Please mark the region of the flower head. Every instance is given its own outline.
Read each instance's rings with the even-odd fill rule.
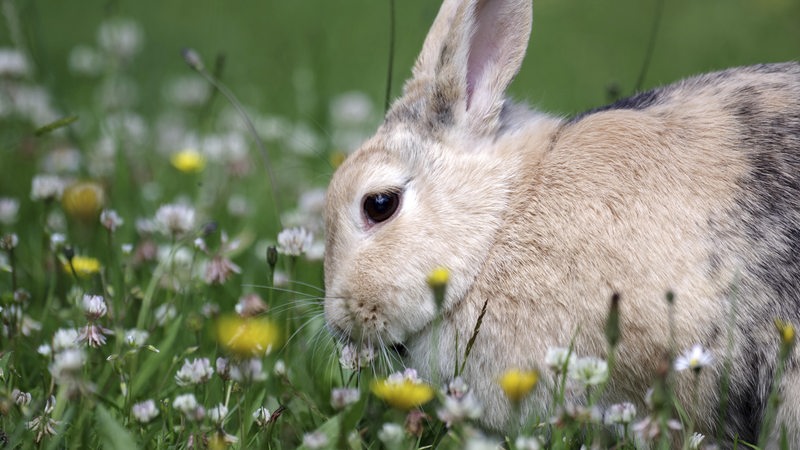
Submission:
[[[60,200],[66,187],[67,182],[59,176],[53,175],[44,174],[35,176],[32,180],[31,195],[30,194],[32,200]]]
[[[103,188],[99,183],[92,181],[81,181],[72,184],[64,190],[62,197],[62,206],[67,214],[82,220],[96,220],[100,211],[104,205],[105,199],[105,194]]]
[[[448,427],[468,419],[477,419],[482,414],[482,407],[468,387],[460,377],[459,377],[447,384],[444,400],[441,408],[437,410],[437,417],[444,422]]]
[[[205,157],[197,151],[193,149],[185,149],[172,155],[170,159],[171,164],[178,170],[185,173],[196,173],[200,172],[204,169],[206,162]]]
[[[375,351],[373,347],[367,346],[363,346],[359,347],[352,343],[348,343],[342,347],[341,353],[339,361],[341,365],[344,369],[355,371],[370,364],[375,359]]]
[[[161,206],[156,212],[154,220],[157,228],[163,233],[175,237],[181,236],[187,233],[195,226],[196,216],[195,209],[190,206],[182,204],[167,204]]]
[[[264,355],[280,342],[280,333],[277,326],[267,319],[261,318],[243,318],[233,315],[218,318],[216,330],[218,342],[232,352],[244,356]]]
[[[216,424],[221,424],[227,415],[228,413],[228,409],[225,405],[220,403],[216,406],[208,410],[208,416],[210,420]]]
[[[623,403],[613,404],[605,411],[604,423],[608,425],[621,424],[629,424],[636,416],[636,407],[631,403],[625,402]]]
[[[124,336],[124,340],[126,344],[132,347],[140,347],[144,345],[147,340],[149,336],[148,332],[144,330],[134,329],[130,329],[125,332]]]
[[[260,407],[253,412],[252,416],[254,420],[259,427],[265,427],[269,424],[271,416],[270,411],[264,407]]]
[[[278,244],[277,249],[279,253],[292,256],[299,256],[306,252],[313,245],[313,234],[311,233],[303,227],[297,227],[282,230],[278,236]]]
[[[16,222],[20,205],[18,200],[13,198],[4,197],[0,197],[0,224],[10,225]]]
[[[175,375],[176,383],[180,386],[194,385],[203,383],[209,380],[215,371],[211,366],[210,362],[208,358],[197,358],[190,362],[187,358],[183,365]]]
[[[66,273],[74,275],[80,278],[87,278],[99,272],[101,268],[100,262],[98,259],[90,257],[75,255],[68,261],[63,264],[63,268]]]
[[[695,344],[692,348],[677,358],[674,363],[674,367],[676,371],[682,371],[688,369],[698,372],[704,367],[710,365],[713,360],[712,354],[701,346]]]
[[[94,295],[87,295],[89,294],[83,296],[82,302],[85,315],[90,320],[96,320],[106,315],[107,311],[107,306],[102,296]]]
[[[608,366],[606,361],[598,358],[590,357],[578,358],[569,368],[568,374],[570,378],[578,382],[584,386],[595,386],[604,383],[608,378]]]
[[[383,400],[391,406],[400,410],[408,410],[426,403],[432,399],[434,395],[434,391],[432,387],[422,382],[417,376],[415,370],[408,368],[405,372],[392,374],[387,379],[374,381],[371,385],[371,390],[375,396]]]
[[[134,404],[132,407],[132,414],[135,420],[143,424],[147,423],[159,415],[159,411],[153,399],[149,399],[142,402]]]
[[[113,210],[106,209],[101,212],[100,217],[100,221],[103,226],[107,229],[112,232],[124,224],[124,220],[119,216],[117,212]]]
[[[548,348],[544,362],[550,369],[557,373],[561,373],[569,368],[574,362],[576,358],[569,348],[559,347],[554,347],[552,348]]]
[[[782,343],[785,345],[790,345],[794,342],[795,336],[795,331],[794,326],[790,323],[776,318],[775,323],[776,327],[780,335]]]
[[[177,396],[173,402],[173,407],[185,415],[190,420],[201,420],[205,415],[205,410],[198,403],[194,394],[189,393]]]
[[[360,397],[360,393],[358,389],[350,388],[334,388],[331,393],[331,404],[335,409],[340,410],[357,402]]]
[[[499,380],[500,386],[506,395],[512,402],[517,403],[527,396],[536,385],[539,379],[539,375],[537,371],[533,370],[510,369],[503,373]]]

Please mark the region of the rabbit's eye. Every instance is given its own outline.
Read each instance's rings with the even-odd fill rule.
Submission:
[[[371,222],[376,223],[382,222],[389,219],[396,211],[399,205],[399,194],[394,192],[372,194],[365,197],[363,205],[363,210],[366,216]]]

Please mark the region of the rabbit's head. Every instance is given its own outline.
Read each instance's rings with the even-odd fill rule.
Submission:
[[[530,148],[530,127],[547,119],[507,104],[503,93],[518,71],[529,39],[532,12],[530,0],[504,0],[472,1],[445,0],[430,32],[401,98],[395,102],[378,132],[340,166],[330,183],[326,203],[325,312],[329,327],[337,336],[370,345],[388,345],[401,342],[426,327],[438,312],[426,278],[439,265],[451,272],[446,297],[440,311],[446,314],[469,290],[514,199],[509,199],[509,185],[522,162],[523,148]]]

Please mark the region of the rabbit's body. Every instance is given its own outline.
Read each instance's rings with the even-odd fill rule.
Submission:
[[[491,1],[479,2],[446,1],[425,44],[413,77],[374,138],[342,164],[327,194],[326,315],[330,328],[340,336],[370,345],[406,344],[409,366],[440,382],[451,377],[486,301],[486,313],[463,375],[485,408],[481,420],[489,428],[504,429],[524,418],[509,418],[509,405],[496,380],[508,368],[542,367],[547,348],[573,344],[576,355],[608,356],[603,329],[611,295],[620,293],[622,339],[604,403],[628,400],[640,406],[670,346],[668,291],[676,293],[673,322],[674,349],[682,350],[699,343],[715,354],[713,364],[702,371],[696,404],[692,396],[692,374],[675,375],[677,396],[702,431],[715,435],[720,413],[726,435],[756,442],[777,366],[778,340],[772,320],[778,318],[800,325],[800,101],[800,64],[790,63],[739,68],[693,78],[566,120],[542,115],[505,101],[502,94],[517,70],[526,46],[531,9],[528,1]],[[796,355],[790,357],[780,390],[784,399],[777,419],[786,425],[790,442],[800,442],[800,381]],[[436,340],[431,335],[436,306],[424,279],[439,265],[449,268],[451,277]],[[377,193],[397,195],[397,209],[386,219],[367,207]],[[525,415],[545,415],[551,390],[538,389],[523,408]],[[729,407],[719,413],[720,379],[728,354],[730,358]],[[543,384],[553,386],[552,376],[544,372]]]

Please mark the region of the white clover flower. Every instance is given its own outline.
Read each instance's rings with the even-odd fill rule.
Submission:
[[[46,174],[35,175],[32,180],[31,197],[32,200],[60,200],[67,183],[65,180],[58,176]]]
[[[32,397],[30,393],[21,391],[15,388],[12,391],[11,395],[12,399],[16,405],[21,406],[26,406],[31,403]]]
[[[464,450],[502,450],[502,446],[501,443],[493,439],[487,437],[479,433],[474,433],[472,436],[468,436],[464,446]]]
[[[690,349],[676,359],[674,363],[674,369],[677,371],[682,371],[688,369],[695,371],[699,371],[704,367],[710,365],[713,360],[712,353],[699,345],[695,345]]]
[[[310,449],[320,449],[325,448],[328,444],[328,438],[323,432],[319,431],[304,434],[303,439],[303,446],[304,446]]]
[[[605,412],[604,422],[606,425],[627,424],[631,423],[636,416],[636,408],[632,403],[626,402],[611,405]]]
[[[346,407],[355,403],[360,399],[360,390],[353,388],[336,388],[331,391],[331,404],[335,409],[340,410],[346,408]]]
[[[82,157],[80,151],[75,148],[67,146],[59,146],[48,153],[42,163],[42,168],[44,172],[57,174],[70,173],[76,173],[80,170]]]
[[[478,419],[482,413],[482,407],[471,391],[460,397],[450,396],[445,396],[442,403],[442,407],[437,410],[437,417],[449,427],[453,425],[469,419]]]
[[[112,232],[124,224],[124,220],[120,217],[116,211],[112,210],[105,209],[101,212],[100,219],[100,223],[107,229]]]
[[[194,413],[198,409],[199,405],[194,394],[190,393],[186,394],[183,394],[176,397],[173,402],[173,408],[187,415]]]
[[[74,74],[89,76],[95,76],[100,75],[103,69],[105,62],[103,55],[93,48],[85,45],[80,45],[71,49],[68,58],[68,69]]]
[[[461,377],[456,377],[445,386],[444,393],[445,397],[441,408],[437,410],[437,417],[444,422],[448,427],[468,419],[477,419],[482,414],[482,407]]]
[[[102,296],[96,295],[89,295],[87,294],[83,296],[82,303],[83,309],[86,316],[89,320],[96,320],[106,315],[107,311],[107,306]]]
[[[579,358],[570,366],[568,374],[569,377],[584,386],[594,386],[604,383],[608,378],[608,367],[606,361],[598,358],[590,357]]]
[[[394,444],[401,442],[404,436],[404,431],[403,427],[395,423],[384,423],[381,429],[378,433],[378,439],[385,444],[390,447]]]
[[[564,369],[569,370],[569,368],[574,362],[576,358],[569,348],[559,347],[554,347],[552,348],[548,348],[544,361],[546,366],[555,372],[560,374]]]
[[[58,251],[66,242],[66,236],[62,233],[53,233],[50,237],[50,249],[53,251]]]
[[[540,450],[542,447],[542,443],[537,437],[533,436],[529,437],[520,435],[516,438],[515,443],[515,448],[518,450]]]
[[[97,42],[102,49],[112,54],[125,59],[131,57],[140,49],[143,39],[143,33],[139,24],[135,21],[128,19],[120,18],[103,22],[99,27],[97,33]]]
[[[364,347],[358,348],[354,343],[348,343],[342,347],[339,361],[342,367],[348,370],[357,370],[370,364],[374,360],[375,356],[374,348],[370,347]]]
[[[227,415],[228,413],[228,409],[225,405],[220,403],[216,406],[208,410],[208,416],[211,421],[216,424],[221,424]]]
[[[63,382],[73,379],[83,368],[86,362],[86,355],[84,350],[79,348],[68,348],[55,354],[49,369],[54,378],[59,382]]]
[[[157,229],[163,233],[174,237],[183,235],[192,230],[195,225],[196,217],[196,210],[190,206],[183,204],[167,204],[161,206],[156,212],[154,219]]]
[[[266,427],[269,423],[271,416],[270,411],[264,407],[260,407],[253,412],[252,416],[256,424],[261,427]]]
[[[47,344],[41,344],[37,349],[37,353],[38,353],[43,356],[48,357],[52,354],[52,348]]]
[[[147,331],[138,329],[130,329],[125,332],[125,337],[124,339],[127,344],[132,347],[140,347],[144,345],[150,335]]]
[[[143,424],[149,423],[153,419],[159,415],[159,411],[153,399],[149,399],[142,402],[134,404],[132,407],[132,414],[135,420]]]
[[[277,359],[273,367],[273,371],[277,376],[282,377],[286,375],[287,373],[287,368],[285,362],[281,359]]]
[[[211,88],[208,82],[198,75],[194,74],[175,78],[168,82],[161,92],[171,103],[186,107],[191,107],[203,105],[209,97],[211,92]]]
[[[263,364],[261,360],[257,358],[253,358],[229,364],[229,375],[232,380],[239,382],[247,382],[262,381],[266,379],[267,375],[263,370]]]
[[[159,326],[163,326],[176,317],[177,313],[175,308],[173,305],[165,303],[156,308],[154,312],[155,321]]]
[[[133,248],[133,244],[127,243],[126,244],[122,244],[120,247],[122,254],[127,256],[132,254]]]
[[[0,76],[11,76],[20,77],[28,75],[30,72],[30,66],[27,56],[19,50],[14,48],[5,48],[0,48]]]
[[[313,241],[313,235],[303,227],[296,227],[283,230],[279,233],[277,249],[279,253],[292,256],[299,256],[306,252],[312,245]]]
[[[10,225],[16,222],[18,217],[18,213],[20,204],[18,200],[13,198],[5,197],[0,197],[0,224]]]
[[[206,382],[210,379],[214,372],[212,367],[208,358],[197,358],[190,362],[187,358],[175,376],[176,383],[180,386],[194,385]]]
[[[78,338],[79,334],[77,329],[58,329],[54,334],[52,341],[52,350],[55,352],[59,352],[66,349],[78,347]]]

